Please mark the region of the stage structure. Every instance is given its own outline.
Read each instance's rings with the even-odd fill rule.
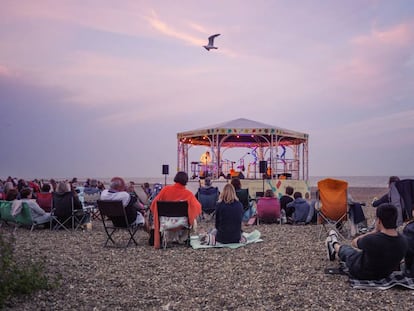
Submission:
[[[290,130],[246,119],[242,118],[185,132],[177,133],[177,167],[179,171],[186,171],[191,178],[210,176],[215,179],[221,176],[226,176],[242,173],[246,179],[280,179],[308,181],[308,134]],[[233,166],[234,162],[229,163],[222,156],[224,151],[230,148],[249,148],[255,152],[257,162],[251,163],[246,167],[242,166],[239,173]],[[189,162],[189,149],[194,146],[206,146],[210,152],[211,161],[207,163],[198,160]]]

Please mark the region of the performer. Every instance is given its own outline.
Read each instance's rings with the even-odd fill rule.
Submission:
[[[211,157],[209,151],[207,151],[201,155],[200,160],[200,161],[202,165],[202,169],[200,172],[200,178],[204,178],[209,176],[209,172],[208,171],[209,165],[211,162]]]
[[[211,162],[211,157],[209,151],[207,151],[201,155],[200,160],[201,164],[206,165],[210,164]]]

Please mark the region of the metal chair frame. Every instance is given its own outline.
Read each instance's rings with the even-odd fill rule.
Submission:
[[[104,244],[104,247],[110,247],[107,243],[112,242],[111,246],[121,248],[119,247],[127,248],[133,242],[137,247],[138,243],[135,239],[135,235],[140,227],[131,223],[129,223],[125,207],[123,206],[122,201],[114,200],[98,200],[97,204],[101,217],[102,222],[106,233],[107,234],[107,238]],[[118,231],[127,231],[129,235],[128,242],[123,245],[117,244],[113,237],[114,233]]]

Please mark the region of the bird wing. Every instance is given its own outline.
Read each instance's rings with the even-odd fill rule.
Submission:
[[[209,40],[209,41],[208,45],[213,46],[214,44],[214,38],[220,35],[221,34],[216,34],[214,35],[213,35],[208,38]]]

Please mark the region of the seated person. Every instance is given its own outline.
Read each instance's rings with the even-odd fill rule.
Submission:
[[[287,186],[285,190],[285,195],[281,196],[279,200],[280,200],[281,210],[283,210],[284,211],[289,223],[292,223],[292,215],[294,211],[294,209],[292,208],[288,208],[287,205],[289,203],[293,201],[293,200],[292,196],[294,192],[294,188],[290,186]]]
[[[338,254],[339,259],[346,263],[350,274],[353,278],[367,280],[377,280],[389,276],[394,270],[399,269],[400,262],[405,256],[407,249],[407,243],[405,238],[397,232],[397,210],[392,204],[381,204],[376,211],[376,223],[375,228],[372,232],[359,236],[352,241],[351,246],[347,245],[341,245],[338,241],[337,233],[333,230],[330,231],[326,240],[326,244],[328,253],[328,259],[332,261],[335,259],[335,255]]]
[[[216,205],[219,195],[219,191],[217,187],[213,187],[212,183],[210,178],[207,177],[204,181],[204,186],[199,187],[199,188],[196,194],[197,199],[198,199],[202,206],[202,212],[211,215],[215,210]]]
[[[146,195],[147,196],[147,200],[151,198],[152,192],[152,188],[151,190],[150,186],[148,182],[145,182],[142,186],[141,184],[142,189]]]
[[[95,179],[91,179],[87,185],[86,187],[85,185],[83,192],[86,194],[93,194],[102,192],[98,189],[98,181]]]
[[[62,224],[68,218],[72,216],[72,200],[74,213],[76,220],[81,220],[83,219],[82,223],[86,223],[89,222],[89,214],[84,212],[83,208],[75,189],[71,190],[72,188],[68,182],[62,181],[57,184],[56,192],[54,192],[53,197],[54,217],[55,215]]]
[[[317,215],[316,204],[317,200],[316,199],[312,200],[311,199],[309,192],[306,192],[305,195],[305,199],[308,203],[310,207],[309,213],[306,219],[305,223],[310,224],[316,224],[317,222]],[[315,198],[317,198],[318,194],[318,189],[315,194]]]
[[[295,192],[294,195],[294,200],[286,205],[287,209],[292,210],[293,210],[293,223],[307,223],[309,213],[311,208],[309,204],[306,200],[302,198],[302,196],[301,192]]]
[[[281,212],[279,200],[275,197],[274,193],[271,189],[267,189],[264,194],[264,197],[259,198],[257,204],[257,216],[260,220],[264,222],[269,223],[277,222],[281,216]]]
[[[216,207],[216,212],[215,229],[211,232],[200,237],[201,244],[215,245],[217,241],[224,244],[233,243],[241,243],[246,242],[242,235],[241,225],[242,226],[243,207],[241,203],[238,199],[234,187],[230,184],[226,184],[223,189]]]
[[[126,191],[130,194],[132,203],[136,204],[138,206],[139,210],[140,213],[145,216],[145,205],[140,198],[135,190],[135,183],[134,181],[130,181],[128,186],[127,187]]]
[[[33,192],[31,188],[23,188],[20,192],[21,201],[26,203],[30,208],[32,219],[34,223],[39,224],[49,223],[50,222],[51,214],[43,210],[32,197]]]
[[[153,216],[154,226],[154,248],[160,248],[160,237],[158,217],[157,201],[187,201],[188,205],[188,221],[191,226],[196,226],[196,219],[201,213],[201,205],[195,196],[190,190],[186,189],[186,187],[188,180],[188,176],[186,172],[180,171],[174,176],[174,185],[168,185],[162,188],[158,194],[154,199],[151,204],[150,209]],[[176,239],[179,242],[184,242],[188,235],[186,231],[182,230],[177,232],[175,237],[172,239]]]
[[[349,206],[349,212],[351,223],[351,236],[353,237],[359,232],[358,227],[359,224],[366,228],[367,226],[366,219],[362,206],[366,204],[357,202],[352,198],[351,194],[348,193],[347,202]]]
[[[377,207],[382,204],[386,203],[390,203],[390,195],[389,190],[387,193],[383,195],[380,199],[374,198],[372,205],[373,207]],[[390,176],[389,178],[388,185],[388,189],[390,189],[392,184],[398,181],[400,181],[400,178],[397,176]]]
[[[10,188],[10,190],[9,188],[5,194],[5,200],[8,201],[12,201],[19,198],[19,193],[17,189],[18,188]]]
[[[47,183],[43,183],[41,189],[41,191],[39,192],[44,193],[50,193],[51,191],[51,185]]]
[[[243,221],[246,222],[255,214],[255,209],[252,203],[252,200],[248,192],[248,189],[242,189],[242,187],[241,182],[239,178],[231,178],[231,183],[235,189],[238,200],[242,203],[244,212],[243,217]]]
[[[403,234],[407,240],[408,246],[407,252],[405,256],[405,271],[408,276],[413,277],[414,277],[414,219],[407,223],[403,230]],[[414,209],[412,213],[413,219],[414,217]]]
[[[101,192],[101,200],[122,201],[122,204],[125,208],[127,219],[129,224],[134,225],[143,225],[145,222],[144,216],[140,213],[140,209],[136,201],[132,199],[130,194],[126,190],[126,185],[124,179],[120,177],[113,177],[110,182],[110,186],[109,189],[106,189]],[[120,226],[125,226],[125,219],[111,219],[114,224]]]

